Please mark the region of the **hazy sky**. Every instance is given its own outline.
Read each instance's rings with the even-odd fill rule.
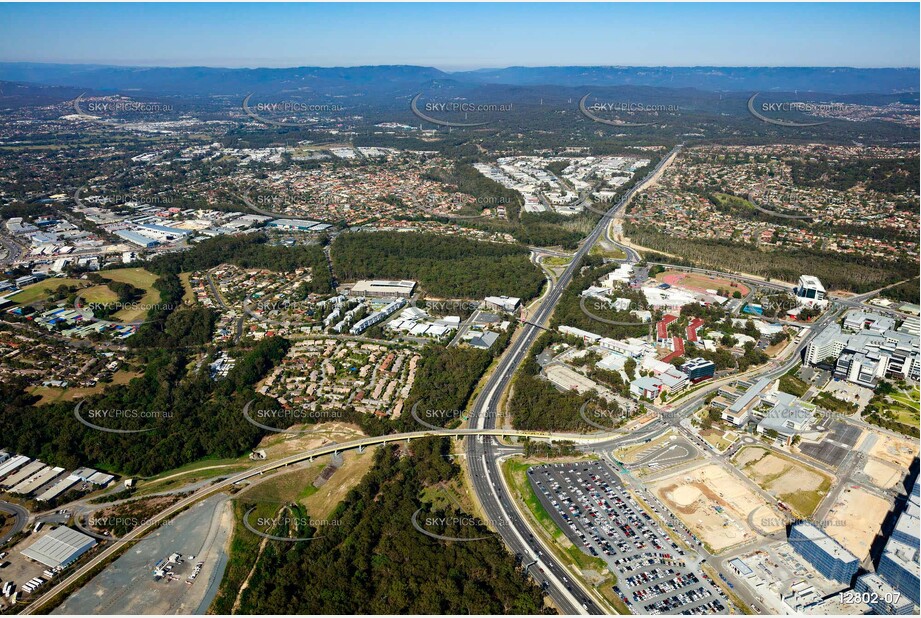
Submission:
[[[168,66],[201,65],[230,67],[395,64],[426,65],[448,70],[519,65],[651,65],[919,67],[919,4],[814,4],[422,4],[0,4],[0,9],[0,61],[20,61]]]

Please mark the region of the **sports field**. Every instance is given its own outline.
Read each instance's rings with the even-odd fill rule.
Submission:
[[[749,293],[749,288],[743,284],[725,278],[708,276],[701,274],[670,270],[657,274],[655,280],[696,292],[707,293],[707,289],[728,291],[730,295],[735,291],[739,291],[743,297]]]

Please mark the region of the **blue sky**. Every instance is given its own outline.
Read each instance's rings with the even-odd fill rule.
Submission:
[[[0,4],[0,61],[17,61],[175,66],[199,65],[232,67],[347,66],[374,64],[416,64],[450,70],[519,65],[812,66],[919,67],[919,7],[918,3],[766,4],[307,4]]]

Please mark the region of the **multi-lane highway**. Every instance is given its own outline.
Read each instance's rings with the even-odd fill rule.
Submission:
[[[581,260],[609,227],[610,219],[627,204],[634,194],[652,181],[680,148],[679,145],[661,160],[654,170],[632,188],[604,215],[573,256],[572,261],[550,286],[544,297],[502,357],[471,409],[469,429],[455,430],[434,430],[367,438],[304,451],[223,479],[190,495],[140,526],[121,539],[125,542],[139,539],[170,517],[214,492],[223,491],[254,476],[316,457],[354,448],[431,436],[467,437],[466,454],[474,490],[485,515],[512,551],[519,554],[532,575],[547,591],[559,608],[567,614],[606,614],[594,592],[583,590],[542,542],[534,536],[513,500],[502,476],[499,460],[510,453],[495,440],[500,436],[529,437],[539,439],[570,439],[583,443],[583,450],[607,450],[625,440],[622,435],[608,434],[583,435],[505,430],[496,427],[499,404],[518,368],[526,358],[532,344],[545,325],[580,265]],[[124,545],[114,543],[98,552],[90,561],[60,580],[22,612],[34,614],[64,591],[114,555]],[[681,419],[694,411],[712,387],[697,392],[641,431],[641,435],[652,435],[670,426],[678,427]],[[762,377],[779,377],[798,361],[800,352],[821,328],[840,313],[840,308],[825,314],[798,344],[794,353],[787,362],[761,368],[757,373]],[[845,306],[858,306],[873,293],[838,302]],[[628,258],[638,259],[637,253],[625,247]],[[789,288],[760,281],[751,281],[757,285]],[[627,439],[642,437],[637,432]],[[730,275],[743,281],[747,278]]]
[[[601,614],[606,613],[592,595],[580,589],[577,584],[570,584],[564,573],[564,568],[532,533],[514,506],[503,481],[500,465],[495,454],[496,442],[487,436],[468,440],[467,459],[476,495],[488,519],[503,524],[495,526],[503,539],[514,552],[523,556],[527,563],[537,560],[530,568],[532,575],[543,586],[564,613]],[[629,202],[635,193],[646,186],[680,149],[680,144],[664,157],[650,173],[622,196],[605,214],[575,253],[571,262],[553,285],[542,302],[505,353],[473,406],[470,417],[470,426],[480,429],[495,428],[499,402],[518,368],[525,359],[530,347],[549,318],[580,265],[583,258],[606,230],[612,217]]]

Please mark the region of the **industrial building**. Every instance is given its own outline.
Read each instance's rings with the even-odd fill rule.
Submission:
[[[90,536],[64,526],[59,526],[40,538],[34,543],[20,553],[31,559],[51,568],[64,567],[72,563],[98,543]]]
[[[520,298],[505,296],[488,296],[484,299],[487,308],[511,313],[517,310],[520,305]]]
[[[148,236],[161,241],[165,240],[169,241],[184,237],[192,233],[188,230],[149,223],[139,225],[141,234]]]
[[[807,522],[799,522],[792,527],[789,534],[788,541],[795,551],[799,554],[826,578],[846,584],[850,584],[859,567],[859,560],[835,540],[811,523]]]
[[[415,290],[416,282],[409,280],[360,280],[355,283],[350,292],[350,296],[380,297],[410,298]]]
[[[115,235],[127,241],[144,248],[150,248],[155,246],[159,243],[151,238],[134,231],[128,230],[120,230],[113,233],[116,234]]]
[[[267,226],[286,230],[299,231],[308,231],[317,232],[325,230],[331,227],[329,224],[325,224],[317,221],[297,219],[276,219],[268,223]]]

